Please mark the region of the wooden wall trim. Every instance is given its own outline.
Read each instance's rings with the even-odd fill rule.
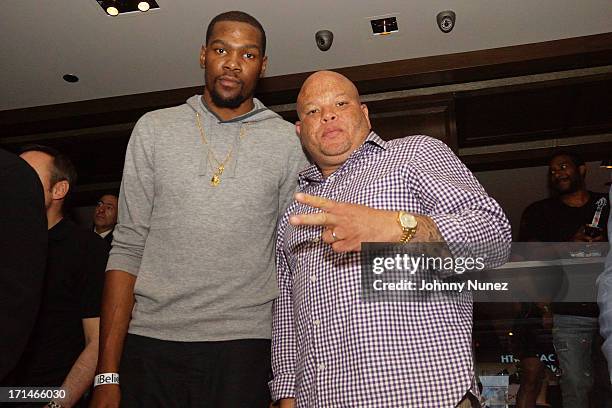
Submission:
[[[334,70],[350,76],[352,80],[361,83],[382,78],[397,78],[473,68],[481,69],[494,66],[512,66],[515,73],[529,72],[533,70],[525,70],[514,64],[535,61],[542,63],[558,64],[554,70],[569,62],[565,57],[569,57],[573,60],[578,55],[599,55],[605,59],[609,57],[608,53],[612,50],[612,32],[594,35],[513,46],[418,58],[335,69]],[[281,91],[301,86],[302,79],[310,73],[287,75],[264,79],[262,91],[267,92]],[[569,64],[574,67],[604,65],[597,61],[574,61]],[[444,82],[455,82],[451,77]]]
[[[355,82],[359,90],[363,94],[438,85],[466,82],[489,79],[572,69],[594,66],[609,65],[612,61],[612,32],[594,35],[514,46],[419,58],[335,69]],[[267,104],[282,103],[281,99],[294,99],[301,84],[310,73],[301,73],[264,79],[260,85],[259,90],[263,97],[268,95]]]
[[[559,149],[569,149],[578,153],[587,161],[601,160],[612,151],[612,133],[543,140],[534,140],[530,142],[514,143],[476,147],[462,148],[458,149],[458,157],[473,171],[495,170],[535,166],[540,166],[545,163],[553,152]]]
[[[443,140],[455,150],[468,167],[475,171],[540,165],[547,158],[555,143],[570,145],[590,160],[600,159],[612,150],[612,117],[607,90],[612,86],[612,32],[589,36],[539,43],[343,68],[337,70],[355,81],[372,114],[372,119],[390,138],[403,136],[413,131],[422,131]],[[110,188],[116,188],[120,180],[125,148],[135,121],[147,111],[181,104],[191,95],[202,92],[202,86],[185,88],[70,103],[4,111],[0,111],[0,147],[15,150],[25,143],[37,142],[54,146],[70,155],[82,176],[73,201],[83,204],[94,202],[97,195]],[[491,127],[458,126],[472,123],[497,124],[472,113],[479,107],[466,111],[467,103],[487,102],[486,97],[504,108],[504,97],[520,94],[527,98],[536,94],[554,95],[561,87],[570,89],[564,99],[554,99],[551,105],[570,110],[579,105],[579,120],[567,121],[568,126],[555,128],[554,134],[546,134],[546,128],[538,129],[516,138],[510,133],[516,129],[500,127],[505,133],[487,133]],[[300,86],[309,72],[261,79],[257,97],[290,121],[295,120],[294,102]],[[593,137],[596,132],[600,138],[587,141],[584,137]],[[470,148],[466,141],[474,141]],[[518,149],[510,150],[515,143]]]
[[[362,94],[366,94],[482,80],[608,65],[612,65],[612,32],[594,35],[522,45],[372,64],[335,69],[354,81]],[[0,111],[0,127],[35,121],[48,121],[77,116],[105,114],[109,117],[118,112],[144,112],[183,103],[188,97],[202,91],[201,86],[184,88],[46,106]],[[310,72],[263,78],[260,82],[257,96],[269,106],[294,102],[301,84]]]

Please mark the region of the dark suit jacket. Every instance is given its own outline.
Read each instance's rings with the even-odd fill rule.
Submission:
[[[13,369],[21,355],[34,325],[40,301],[45,271],[47,246],[47,223],[42,185],[35,171],[21,158],[0,149],[0,306],[0,382]]]
[[[107,234],[104,238],[100,238],[104,240],[107,246],[108,252],[112,248],[112,244],[114,228],[113,228],[108,235]],[[95,225],[92,224],[91,229],[92,230],[95,232]]]
[[[109,251],[112,244],[113,237],[114,227],[109,234],[105,237],[104,238],[104,239],[107,243],[109,247]]]

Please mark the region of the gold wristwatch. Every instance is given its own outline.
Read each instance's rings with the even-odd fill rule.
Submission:
[[[416,217],[404,211],[399,211],[397,220],[403,232],[402,236],[399,242],[401,243],[405,243],[411,240],[414,236],[416,232],[418,224]]]

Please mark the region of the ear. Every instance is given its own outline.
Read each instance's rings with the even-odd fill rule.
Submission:
[[[297,135],[300,136],[301,136],[301,121],[296,121],[295,123],[295,127]]]
[[[365,117],[366,121],[368,125],[369,130],[371,130],[371,124],[369,118],[369,111],[366,105],[365,104],[361,104],[361,109]]]
[[[61,200],[65,198],[68,193],[70,187],[68,181],[64,180],[58,182],[52,187],[51,191],[52,199],[55,200]]]
[[[268,58],[267,56],[264,56],[262,62],[262,66],[260,71],[259,78],[265,77],[264,76],[267,68]]]
[[[205,45],[202,45],[200,53],[200,65],[202,69],[205,69],[206,49]]]
[[[580,174],[583,179],[585,178],[587,172],[586,165],[583,164],[583,165],[578,166],[578,170]]]

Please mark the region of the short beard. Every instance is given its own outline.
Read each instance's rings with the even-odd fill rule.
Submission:
[[[236,96],[228,99],[224,98],[215,91],[214,87],[210,88],[210,93],[212,101],[217,107],[224,108],[235,109],[239,107],[244,101],[249,98],[241,93],[237,94]]]
[[[551,183],[551,188],[555,191],[560,195],[564,195],[571,194],[583,189],[584,185],[583,180],[581,180],[579,175],[574,175],[576,176],[570,177],[570,182],[568,186],[565,190],[561,189],[556,183]]]

